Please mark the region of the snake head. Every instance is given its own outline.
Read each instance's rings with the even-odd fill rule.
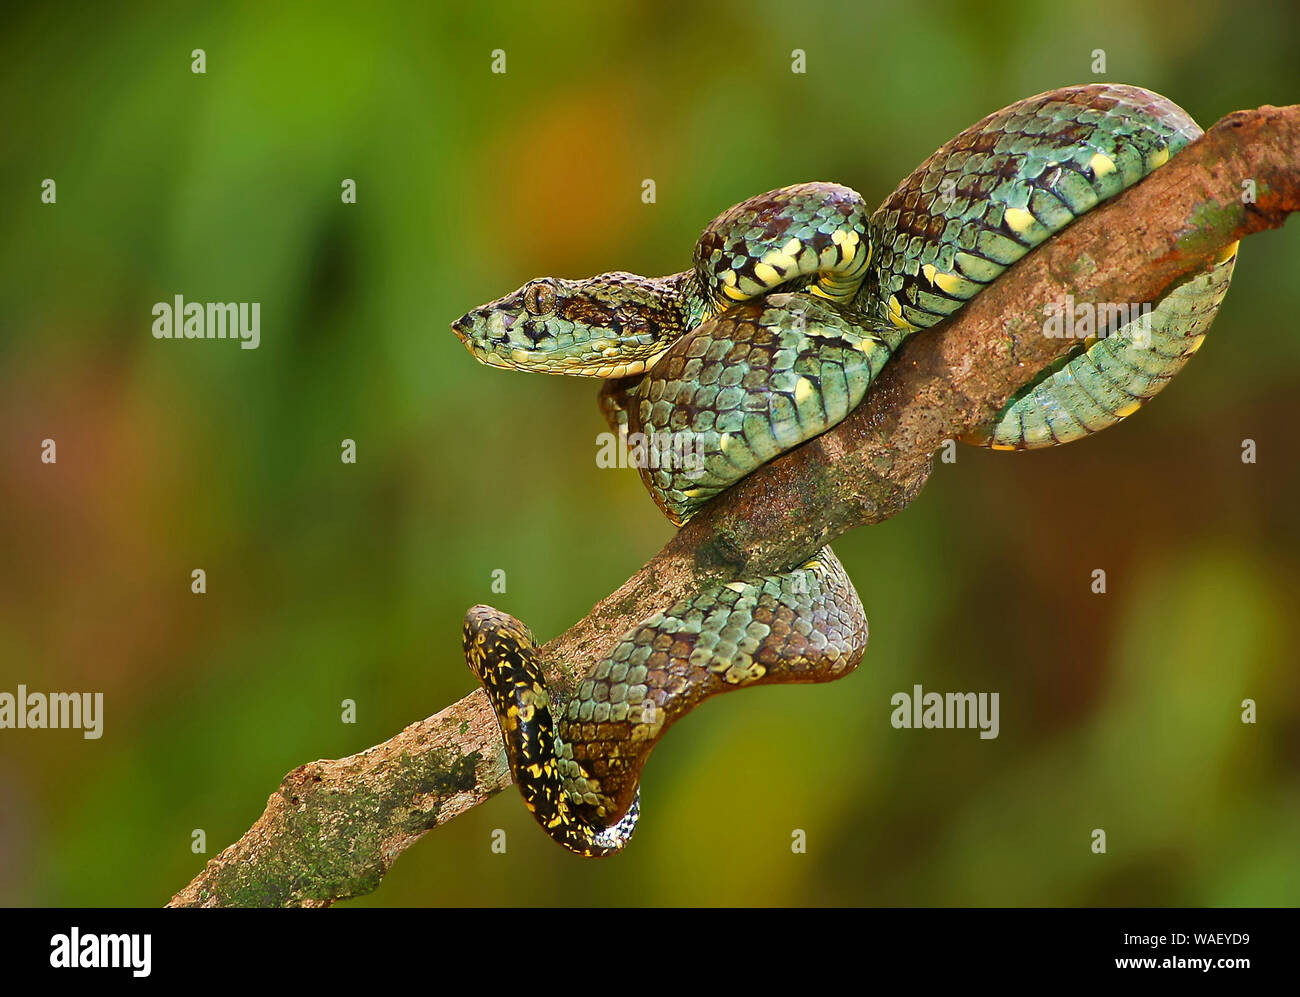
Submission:
[[[483,364],[508,369],[609,378],[631,376],[644,372],[686,330],[681,286],[685,273],[666,278],[648,278],[624,272],[611,272],[578,281],[547,277],[532,280],[511,294],[471,311],[450,326],[472,355]]]

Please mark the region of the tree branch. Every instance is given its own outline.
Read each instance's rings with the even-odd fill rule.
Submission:
[[[991,420],[1015,390],[1074,344],[1042,335],[1042,305],[1073,297],[1076,302],[1153,301],[1178,280],[1201,268],[1218,250],[1247,235],[1281,225],[1300,205],[1300,105],[1235,112],[1142,183],[1093,210],[1015,265],[949,323],[908,339],[857,409],[840,426],[763,467],[727,491],[686,525],[657,555],[585,617],[546,645],[549,681],[565,692],[617,637],[645,617],[711,581],[785,570],[853,527],[882,521],[904,509],[922,489],[939,446]],[[348,758],[310,762],[289,773],[255,824],[172,899],[170,906],[321,905],[374,890],[398,854],[418,837],[510,785],[496,721],[481,689],[382,743]],[[1256,203],[1242,202],[1245,180],[1254,180]]]

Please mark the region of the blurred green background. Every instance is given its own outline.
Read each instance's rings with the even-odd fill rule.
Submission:
[[[67,731],[0,731],[0,904],[161,905],[254,820],[283,775],[301,762],[363,750],[475,688],[458,650],[460,617],[476,601],[497,603],[549,639],[624,580],[671,535],[633,473],[595,467],[595,382],[504,373],[475,365],[446,328],[457,315],[538,275],[683,269],[699,229],[718,211],[761,190],[813,178],[852,184],[874,204],[940,143],[996,107],[1057,85],[1104,80],[1141,84],[1172,97],[1205,125],[1238,108],[1300,100],[1297,9],[1246,2],[1026,3],[494,5],[305,4],[46,6],[11,16],[0,44],[4,234],[0,244],[0,689],[100,690],[107,700],[101,741]],[[503,794],[416,843],[363,905],[558,903],[745,904],[1293,904],[1300,900],[1300,712],[1296,423],[1300,410],[1300,238],[1294,226],[1246,241],[1233,288],[1205,346],[1177,383],[1134,419],[1087,442],[1025,456],[961,449],[905,514],[835,544],[872,617],[871,647],[861,670],[831,687],[770,687],[710,703],[666,738],[646,772],[641,829],[625,855],[601,863],[573,859],[537,831],[515,793]],[[198,301],[261,301],[261,348],[153,339],[151,306],[177,293]],[[912,687],[1001,693],[1001,735],[891,729],[889,697]],[[58,465],[39,462],[43,438],[57,440]],[[43,178],[57,180],[57,205],[39,203]],[[193,568],[208,571],[207,595],[190,594]],[[1245,697],[1258,701],[1259,724],[1239,722]],[[357,465],[339,462],[344,437],[358,441]],[[808,854],[791,854],[791,829],[807,831]],[[191,74],[191,49],[206,49],[207,75]],[[359,203],[341,204],[342,179],[356,179]],[[1108,571],[1108,594],[1090,593],[1093,569]],[[192,829],[207,831],[208,855],[190,852]],[[492,829],[507,829],[508,853],[491,853]],[[791,49],[807,51],[807,74],[791,73]],[[341,700],[357,701],[357,723],[340,723]],[[1108,832],[1107,855],[1089,851],[1096,827]],[[1244,438],[1258,442],[1258,464],[1241,463]],[[488,71],[495,48],[507,52],[507,74]],[[657,181],[657,203],[641,203],[642,179]],[[490,591],[492,570],[506,571],[507,594]],[[1096,48],[1106,50],[1107,75],[1090,72]]]

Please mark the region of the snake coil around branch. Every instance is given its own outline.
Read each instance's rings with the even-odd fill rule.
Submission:
[[[612,429],[638,441],[640,475],[660,509],[678,526],[761,466],[834,428],[859,406],[904,340],[956,314],[1027,254],[1100,205],[1169,163],[1202,133],[1191,116],[1167,98],[1138,87],[1098,82],[1044,92],[994,112],[937,149],[872,212],[861,193],[837,183],[803,182],[750,197],[715,217],[695,243],[692,268],[660,278],[615,271],[580,280],[543,277],[460,318],[451,327],[477,361],[496,368],[601,378],[600,405]],[[537,644],[525,624],[490,606],[473,607],[464,620],[464,650],[497,713],[514,781],[535,820],[556,842],[585,857],[609,855],[623,849],[637,824],[640,774],[653,748],[670,726],[710,696],[761,684],[831,682],[856,668],[867,648],[867,619],[851,581],[828,546],[774,572],[713,582],[637,621],[565,696],[548,686]],[[1063,334],[1067,314],[1073,346],[1057,362],[1023,381],[992,418],[968,428],[962,440],[1002,451],[1062,445],[1118,424],[1164,389],[1200,347],[1229,287],[1238,251],[1234,241],[1192,276],[1150,302],[1083,311],[1076,331],[1074,306],[1040,311],[1045,336]]]
[[[690,520],[654,558],[583,618],[541,648],[552,687],[567,692],[579,677],[576,662],[596,660],[628,628],[660,606],[720,579],[781,570],[854,526],[881,521],[906,507],[924,484],[933,452],[944,442],[989,422],[1027,377],[1055,362],[1070,343],[1043,337],[1039,316],[1024,317],[1023,301],[1150,301],[1213,259],[1220,249],[1250,234],[1280,226],[1300,205],[1300,107],[1265,107],[1228,116],[1145,181],[1083,217],[1011,268],[958,315],[929,334],[909,338],[873,385],[867,399],[834,429],[755,471]],[[308,763],[290,773],[253,826],[172,899],[172,905],[323,905],[373,890],[398,854],[424,833],[510,785],[496,720],[484,692],[479,690],[384,742],[349,758]],[[1250,204],[1241,197],[1243,180],[1253,179],[1258,198]]]

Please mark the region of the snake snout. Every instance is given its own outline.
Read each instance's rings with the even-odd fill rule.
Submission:
[[[468,343],[472,330],[473,322],[472,313],[467,313],[451,323],[451,328],[453,332],[462,343]]]
[[[460,341],[475,355],[506,347],[510,341],[510,330],[520,316],[498,309],[489,310],[477,309],[462,316],[451,323],[451,329]]]

